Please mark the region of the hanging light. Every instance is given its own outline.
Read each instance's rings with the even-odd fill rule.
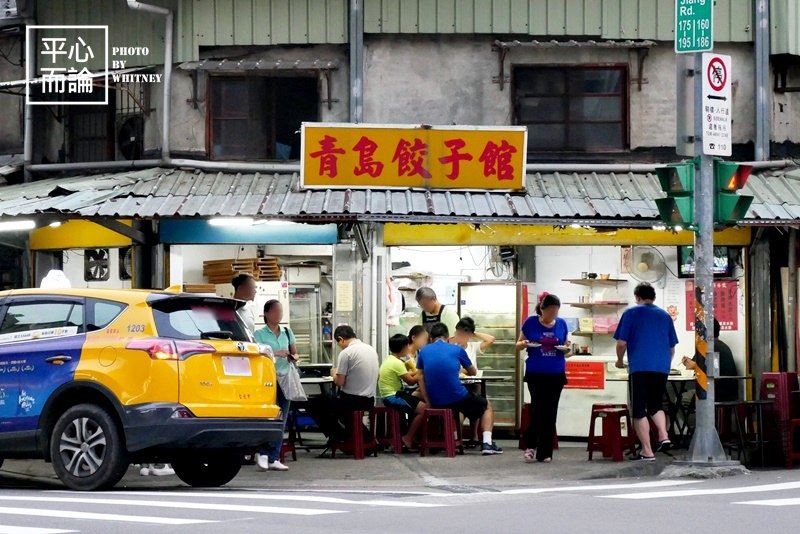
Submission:
[[[255,222],[253,218],[243,217],[216,217],[208,220],[209,225],[217,227],[233,227],[252,226]]]
[[[30,230],[34,229],[36,225],[35,221],[31,220],[11,220],[7,221],[0,221],[0,232],[11,231],[19,231]]]

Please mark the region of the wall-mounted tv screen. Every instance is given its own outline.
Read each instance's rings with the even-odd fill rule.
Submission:
[[[713,276],[723,278],[732,277],[734,269],[738,257],[739,247],[716,246],[714,249]],[[678,246],[678,276],[682,278],[689,278],[694,276],[695,272],[694,246]]]

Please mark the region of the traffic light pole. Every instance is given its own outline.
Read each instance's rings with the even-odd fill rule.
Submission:
[[[715,192],[713,158],[703,153],[702,133],[705,116],[702,98],[703,70],[702,53],[694,53],[694,149],[698,166],[695,175],[694,216],[696,227],[694,240],[695,334],[695,346],[698,365],[696,371],[696,427],[686,461],[692,465],[712,467],[738,465],[738,462],[729,462],[721,443],[715,425],[714,382],[719,370],[718,357],[714,350],[714,301],[713,278],[714,253],[713,248],[714,226],[714,198]]]

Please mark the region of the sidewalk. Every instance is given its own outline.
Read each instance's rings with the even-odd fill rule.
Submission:
[[[525,464],[515,442],[503,440],[499,443],[505,450],[505,454],[484,457],[477,451],[468,451],[465,455],[450,459],[440,454],[423,458],[415,454],[395,455],[386,453],[360,461],[345,456],[334,459],[316,457],[319,451],[298,451],[298,461],[294,462],[287,458],[288,472],[262,472],[254,466],[244,466],[237,478],[227,487],[246,488],[323,488],[377,490],[426,489],[466,493],[488,490],[498,487],[547,486],[561,482],[595,479],[649,477],[657,476],[672,459],[661,455],[656,463],[613,462],[597,454],[592,462],[587,461],[586,445],[578,443],[562,443],[552,463]],[[6,460],[0,473],[0,482],[4,487],[13,486],[13,480],[59,485],[51,466],[41,461]],[[117,488],[174,487],[184,486],[177,477],[143,477],[132,467]]]

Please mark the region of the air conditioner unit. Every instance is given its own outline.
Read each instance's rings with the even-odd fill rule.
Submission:
[[[144,118],[140,115],[119,115],[116,119],[115,136],[116,156],[117,160],[132,160],[141,159],[144,149]]]

